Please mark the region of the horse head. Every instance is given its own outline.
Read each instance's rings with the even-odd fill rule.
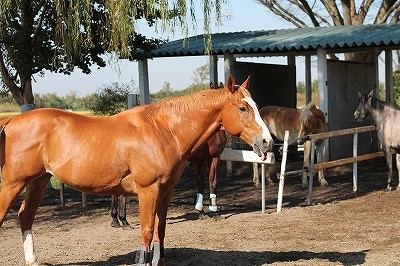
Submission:
[[[235,80],[231,74],[227,80],[225,89],[230,92],[231,100],[225,104],[221,113],[221,118],[224,129],[230,134],[238,136],[247,143],[252,146],[254,152],[264,160],[265,160],[265,153],[272,150],[273,146],[273,140],[268,129],[260,115],[256,104],[252,98],[248,89],[250,77],[240,86],[235,84]]]
[[[373,91],[372,91],[368,94],[363,94],[359,92],[358,93],[358,106],[355,112],[354,113],[354,117],[357,121],[361,121],[367,116],[370,114],[370,109],[371,103],[370,99],[371,99],[373,95]]]
[[[328,127],[326,121],[324,113],[316,107],[314,103],[310,102],[309,104],[302,109],[300,116],[300,128],[298,137],[300,138],[308,135],[326,132],[328,131]],[[305,140],[306,139],[299,139],[298,143],[303,144]]]

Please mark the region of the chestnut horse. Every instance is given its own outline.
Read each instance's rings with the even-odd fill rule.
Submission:
[[[289,131],[289,143],[292,143],[296,138],[314,134],[326,132],[329,130],[326,121],[324,113],[316,107],[314,103],[311,102],[301,109],[302,110],[275,106],[266,106],[260,109],[260,115],[274,137],[283,142],[286,129]],[[325,149],[325,140],[320,140],[316,142],[317,160],[318,163],[322,162],[326,159],[324,155]],[[304,165],[309,165],[310,161],[311,143],[307,140],[304,144]],[[318,180],[323,187],[329,184],[324,177],[324,171],[321,169],[318,173]],[[302,178],[302,187],[308,187],[307,178],[307,173],[304,172]],[[300,140],[297,144],[303,144]],[[269,182],[273,182],[270,179]]]
[[[217,176],[217,167],[219,163],[221,155],[226,145],[226,135],[225,131],[221,130],[214,135],[189,158],[188,161],[192,161],[196,164],[197,182],[197,191],[195,204],[195,208],[199,213],[199,218],[203,220],[206,216],[203,210],[203,198],[205,178],[206,173],[208,170],[209,178],[209,184],[210,200],[209,209],[214,219],[217,220],[220,218],[218,211],[216,196]],[[111,202],[111,216],[112,218],[111,227],[126,227],[130,225],[126,218],[126,210],[127,196],[123,195],[117,196],[113,194]]]
[[[189,158],[188,161],[192,161],[196,164],[197,182],[197,191],[195,203],[195,209],[199,211],[199,218],[203,220],[206,216],[203,210],[203,200],[205,177],[206,172],[208,171],[209,177],[209,184],[210,202],[209,209],[216,221],[220,217],[218,210],[216,196],[217,174],[217,168],[220,161],[220,157],[226,145],[226,135],[225,131],[221,130],[214,135]],[[126,227],[130,225],[126,218],[126,211],[127,195],[113,195],[111,201],[111,216],[112,218],[111,227]],[[210,83],[210,89],[217,89],[211,81]],[[221,81],[218,86],[218,89],[225,87]]]
[[[273,141],[267,127],[260,117],[257,107],[248,90],[249,78],[241,85],[235,85],[234,77],[230,74],[225,88],[218,90],[207,90],[180,97],[167,99],[155,104],[139,106],[110,117],[91,117],[54,109],[37,109],[13,117],[0,119],[0,133],[2,187],[0,193],[0,226],[20,193],[26,188],[25,196],[18,213],[22,235],[26,265],[38,265],[33,240],[32,227],[37,209],[44,196],[46,186],[52,175],[72,188],[82,192],[107,196],[138,194],[142,243],[139,254],[139,265],[147,265],[150,261],[150,248],[153,248],[152,265],[165,265],[164,242],[167,211],[174,189],[185,167],[188,158],[222,127],[229,133],[238,136],[253,147],[253,151],[265,160],[265,153],[273,148]]]

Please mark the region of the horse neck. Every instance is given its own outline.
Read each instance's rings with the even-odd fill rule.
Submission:
[[[227,99],[222,90],[217,91],[205,91],[161,102],[160,104],[153,106],[156,110],[151,118],[158,124],[164,125],[173,139],[175,139],[181,153],[187,154],[187,157],[191,155],[215,133],[221,128],[221,111]]]
[[[371,97],[371,103],[369,108],[370,110],[371,115],[376,124],[378,125],[382,124],[382,123],[386,117],[381,115],[384,109],[387,110],[384,112],[390,112],[395,111],[395,109],[391,107],[388,103],[377,98]]]

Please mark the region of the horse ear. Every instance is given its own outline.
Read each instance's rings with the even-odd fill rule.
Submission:
[[[232,74],[230,74],[228,78],[226,84],[227,82],[227,87],[230,92],[234,92],[235,90],[235,82],[234,78]]]
[[[358,91],[357,90],[358,96],[358,98],[361,99],[362,95],[362,93]]]
[[[371,92],[369,94],[370,97],[374,96],[373,95],[373,90],[371,90]]]
[[[246,81],[240,86],[246,88],[248,90],[249,89],[248,86],[249,88],[250,76],[248,76],[248,79],[247,77]]]
[[[210,89],[215,89],[213,82],[210,82]]]

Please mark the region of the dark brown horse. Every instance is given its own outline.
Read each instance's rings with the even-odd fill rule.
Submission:
[[[248,90],[249,78],[240,86],[236,84],[231,74],[224,89],[202,91],[181,97],[164,100],[157,104],[140,106],[110,117],[91,117],[54,109],[38,109],[9,118],[0,119],[0,160],[2,175],[2,187],[0,193],[0,226],[20,193],[26,188],[25,196],[18,213],[21,228],[26,265],[38,265],[33,242],[32,226],[36,212],[43,198],[46,186],[52,175],[70,187],[82,192],[107,196],[138,194],[142,242],[139,254],[139,265],[147,265],[150,261],[150,250],[153,242],[154,255],[152,265],[165,265],[164,244],[167,211],[176,185],[190,156],[223,126],[228,133],[239,136],[265,161],[267,152],[272,149],[273,141],[267,127],[261,118]]]
[[[311,102],[301,109],[295,109],[276,106],[266,106],[260,109],[260,114],[271,133],[278,140],[283,141],[285,132],[287,129],[289,132],[290,143],[297,138],[313,134],[326,132],[329,130],[326,121],[324,113],[316,107],[314,103]],[[325,159],[324,153],[325,153],[325,140],[318,140],[316,144],[317,159],[318,163],[323,162]],[[304,142],[304,165],[310,165],[311,144],[310,141]],[[325,179],[323,170],[318,171],[318,180],[323,187],[329,184]],[[307,174],[303,173],[302,184],[303,188],[308,186],[307,179]],[[299,145],[303,143],[295,143]]]

